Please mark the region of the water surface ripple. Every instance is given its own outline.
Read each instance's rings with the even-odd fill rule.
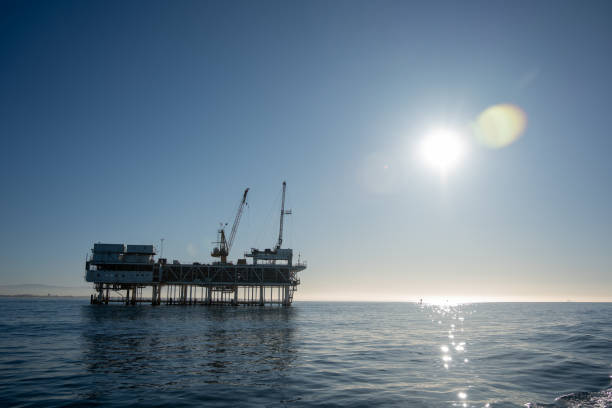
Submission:
[[[566,407],[612,407],[610,376],[612,372],[612,304],[562,303],[501,303],[450,305],[417,305],[409,303],[331,303],[297,302],[290,308],[174,306],[92,306],[83,300],[1,298],[0,305],[0,405],[5,406],[281,406],[319,406],[500,407],[539,406]]]

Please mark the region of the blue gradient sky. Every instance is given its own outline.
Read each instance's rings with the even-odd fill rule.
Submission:
[[[545,300],[612,300],[612,151],[610,103],[612,92],[612,2],[474,2],[313,1],[179,2],[91,1],[17,2],[0,2],[0,189],[0,284],[37,283],[83,286],[84,259],[93,242],[155,243],[165,237],[164,255],[171,259],[207,261],[219,221],[231,221],[244,187],[251,187],[250,206],[242,221],[232,258],[252,246],[267,247],[274,245],[281,183],[287,179],[289,205],[294,211],[288,222],[286,242],[310,262],[296,299],[411,299],[437,296]],[[474,144],[464,162],[443,181],[415,158],[414,149],[429,128],[443,125],[462,130],[486,107],[506,102],[520,106],[529,117],[525,135],[505,149],[491,150]]]

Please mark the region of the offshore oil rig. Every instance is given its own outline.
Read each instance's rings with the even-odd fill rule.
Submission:
[[[176,260],[169,264],[165,258],[155,259],[156,252],[153,245],[131,245],[96,243],[86,261],[86,281],[94,284],[95,294],[91,295],[91,304],[123,303],[127,305],[142,303],[178,305],[264,305],[271,304],[290,306],[293,300],[293,295],[300,283],[297,273],[307,268],[304,261],[293,262],[293,249],[282,248],[284,215],[291,214],[291,210],[285,210],[285,200],[286,182],[283,181],[278,240],[274,248],[262,250],[254,248],[235,264],[227,260],[235,238],[249,190],[245,188],[228,240],[223,225],[218,231],[218,239],[211,255],[220,260],[209,264],[191,263],[186,265]],[[151,297],[145,297],[142,291],[151,286]],[[252,258],[252,263],[247,263],[247,258]]]

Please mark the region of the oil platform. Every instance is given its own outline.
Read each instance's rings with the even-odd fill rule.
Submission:
[[[140,303],[179,305],[275,305],[290,306],[300,281],[297,274],[306,268],[306,263],[300,260],[294,262],[292,249],[282,248],[284,215],[291,214],[291,210],[285,210],[285,200],[286,182],[283,181],[278,240],[274,248],[262,250],[253,248],[234,264],[227,261],[245,205],[249,189],[244,191],[228,240],[223,225],[218,231],[218,240],[211,254],[220,261],[209,264],[191,263],[184,264],[175,259],[169,264],[165,258],[155,259],[156,252],[153,245],[131,245],[96,243],[86,261],[86,281],[94,284],[95,293],[90,299],[92,304],[106,304],[115,302],[133,305]],[[151,288],[150,297],[144,295],[144,290]],[[253,258],[249,264],[246,258]]]

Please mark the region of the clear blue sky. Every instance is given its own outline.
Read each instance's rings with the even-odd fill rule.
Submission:
[[[0,225],[0,284],[37,283],[83,286],[84,259],[93,242],[157,243],[164,236],[167,258],[207,261],[219,221],[231,221],[244,187],[251,187],[250,206],[240,227],[232,258],[252,246],[268,247],[274,245],[281,182],[287,180],[291,215],[285,241],[309,261],[297,299],[413,299],[426,296],[555,299],[612,300],[612,151],[610,103],[612,92],[612,3],[605,1],[470,1],[466,2],[348,1],[142,1],[4,1],[0,3]],[[528,116],[528,128],[520,140],[503,149],[493,150],[473,145],[468,156],[444,182],[415,159],[413,149],[428,128],[441,125],[463,129],[486,107],[505,102],[520,106]]]

